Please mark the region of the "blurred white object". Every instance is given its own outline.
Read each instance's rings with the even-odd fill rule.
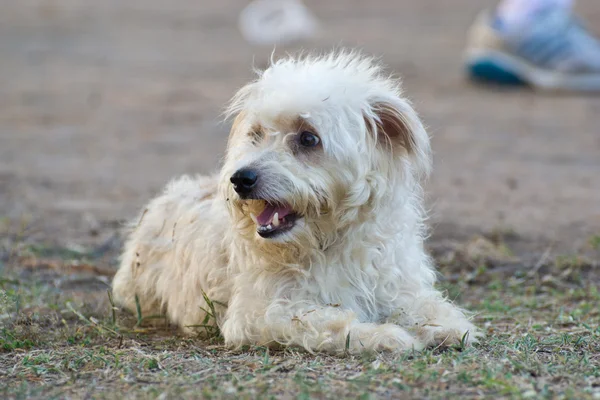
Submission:
[[[300,0],[254,0],[241,13],[239,19],[239,27],[242,34],[247,41],[254,44],[263,45],[267,45],[282,44],[313,37],[316,33],[317,29],[317,20],[304,5]]]

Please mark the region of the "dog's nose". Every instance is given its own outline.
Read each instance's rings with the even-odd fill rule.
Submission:
[[[233,185],[235,191],[239,194],[246,194],[250,193],[255,186],[258,180],[258,175],[253,170],[247,169],[240,169],[231,176],[230,180]]]

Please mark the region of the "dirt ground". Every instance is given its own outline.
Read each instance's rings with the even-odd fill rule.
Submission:
[[[3,5],[0,20],[0,216],[32,218],[50,239],[85,241],[90,222],[105,226],[129,217],[171,177],[184,173],[209,172],[217,168],[229,127],[220,121],[220,111],[233,92],[252,77],[251,66],[264,66],[272,48],[256,48],[245,43],[235,25],[244,1],[213,2],[141,0],[136,1],[26,0]],[[482,7],[479,0],[393,2],[387,1],[307,2],[322,23],[320,38],[297,47],[327,49],[340,45],[357,46],[379,56],[404,79],[406,90],[430,128],[435,154],[435,172],[428,188],[433,212],[432,224],[446,234],[477,230],[509,229],[529,239],[556,241],[575,249],[600,229],[600,98],[539,96],[525,90],[490,90],[465,84],[460,65],[466,29]],[[600,7],[593,0],[578,2],[588,21],[600,20]]]
[[[18,294],[22,279],[37,283],[27,289],[33,299],[37,289],[52,286],[73,291],[68,301],[84,300],[92,292],[105,296],[105,285],[64,278],[64,271],[57,273],[51,262],[94,260],[87,272],[108,282],[120,244],[119,229],[123,221],[134,216],[138,209],[172,177],[184,173],[205,173],[217,170],[228,132],[228,124],[221,121],[220,111],[236,89],[252,78],[252,66],[265,67],[273,49],[252,46],[244,42],[235,24],[245,1],[133,0],[22,0],[2,3],[0,15],[0,218],[2,222],[0,266],[4,272],[3,288]],[[456,257],[474,240],[484,239],[484,246],[500,246],[493,258],[511,266],[510,273],[536,268],[535,275],[546,268],[547,260],[570,260],[552,264],[561,273],[577,264],[586,288],[597,287],[600,222],[600,97],[540,95],[527,90],[476,86],[465,81],[460,63],[467,29],[477,13],[492,2],[476,0],[348,1],[305,1],[322,24],[317,40],[277,49],[275,55],[299,48],[326,49],[342,46],[359,47],[382,58],[390,70],[402,76],[406,91],[430,129],[435,155],[434,175],[428,185],[433,235],[429,244],[442,265],[454,266],[442,271],[447,278],[469,276],[480,266]],[[600,33],[600,3],[593,0],[579,0],[578,11]],[[24,354],[10,351],[0,367],[0,378],[16,379]],[[503,392],[494,385],[492,392],[460,392],[476,396],[485,394],[522,395],[527,390]],[[19,269],[32,266],[49,269],[24,278]],[[12,392],[11,396],[35,396],[46,391],[34,391]],[[597,301],[597,292],[570,299]],[[301,356],[309,375],[312,363]],[[78,389],[70,394],[77,397],[89,392]],[[39,310],[32,299],[30,312]],[[430,392],[412,392],[429,398]],[[540,394],[536,386],[527,393]],[[59,398],[67,392],[53,391]],[[393,391],[377,395],[393,396]]]

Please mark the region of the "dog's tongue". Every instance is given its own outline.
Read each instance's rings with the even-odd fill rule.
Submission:
[[[265,226],[271,223],[275,214],[278,213],[278,218],[281,219],[286,216],[292,213],[291,207],[287,205],[283,206],[278,206],[267,204],[265,208],[259,216],[258,214],[257,220],[258,224]]]

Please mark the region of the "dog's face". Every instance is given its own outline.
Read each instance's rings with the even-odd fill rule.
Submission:
[[[386,203],[390,203],[399,188],[418,182],[419,176],[426,174],[429,166],[429,140],[414,111],[400,95],[394,81],[381,77],[379,67],[369,59],[346,53],[325,58],[279,61],[262,73],[259,79],[243,88],[232,101],[231,112],[237,114],[229,139],[226,160],[221,177],[221,187],[228,202],[235,227],[242,235],[265,246],[272,245],[324,249],[334,242],[346,227],[379,212],[385,212]]]

